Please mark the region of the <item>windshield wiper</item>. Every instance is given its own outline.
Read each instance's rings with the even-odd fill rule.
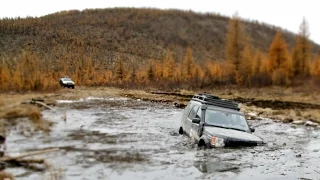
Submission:
[[[226,126],[222,126],[210,124],[206,124],[206,125],[216,127],[228,129],[231,129],[241,131],[246,132],[248,132],[242,129],[231,127]]]
[[[231,127],[226,127],[224,128],[231,129],[240,131],[247,132],[245,130],[237,128]]]

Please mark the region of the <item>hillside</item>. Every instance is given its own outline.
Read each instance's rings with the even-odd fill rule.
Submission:
[[[169,51],[173,53],[177,59],[182,59],[185,54],[186,48],[189,47],[193,50],[193,55],[196,62],[202,62],[209,59],[218,60],[224,59],[225,47],[225,38],[227,30],[229,18],[215,14],[200,14],[189,11],[146,9],[118,8],[113,9],[96,9],[80,11],[65,11],[52,14],[38,18],[12,19],[4,19],[0,20],[0,55],[13,55],[21,52],[22,49],[34,52],[40,57],[44,59],[58,59],[62,58],[77,59],[77,55],[80,51],[85,53],[109,67],[117,59],[121,57],[128,62],[140,63],[146,60],[163,58]],[[251,37],[253,45],[264,52],[267,52],[276,32],[277,28],[272,26],[257,22],[252,22],[244,21],[245,32]],[[284,37],[288,45],[289,51],[295,43],[295,35],[284,30]],[[313,52],[319,53],[320,49],[319,45],[313,44]]]

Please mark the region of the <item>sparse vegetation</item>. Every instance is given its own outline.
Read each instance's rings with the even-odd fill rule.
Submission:
[[[317,55],[320,51],[320,47],[308,40],[308,28],[306,20],[302,22],[299,33],[295,38],[293,34],[274,27],[256,22],[250,22],[243,20],[236,16],[230,19],[219,15],[211,14],[203,14],[174,10],[116,8],[114,9],[101,9],[78,11],[66,11],[37,18],[18,18],[14,19],[6,18],[0,20],[0,91],[4,92],[13,91],[38,91],[55,90],[59,88],[57,81],[61,76],[67,75],[73,78],[77,85],[94,86],[112,86],[138,88],[152,87],[171,90],[179,88],[192,89],[209,89],[216,86],[237,85],[243,87],[257,87],[274,85],[289,86],[299,86],[310,81],[315,85],[319,85],[319,72]]]

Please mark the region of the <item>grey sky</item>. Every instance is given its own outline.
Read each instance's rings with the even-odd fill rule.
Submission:
[[[293,0],[289,1],[281,0],[270,0],[266,1],[252,0],[195,0],[191,1],[163,0],[94,0],[87,1],[55,0],[44,0],[40,1],[34,0],[9,0],[1,3],[0,10],[0,17],[12,17],[41,16],[63,10],[78,9],[80,10],[94,8],[125,7],[148,7],[164,9],[173,9],[192,10],[196,12],[200,12],[219,13],[227,16],[231,16],[236,12],[244,19],[256,20],[284,28],[295,33],[299,31],[299,26],[304,16],[309,24],[310,32],[310,39],[319,44],[320,42],[320,27],[318,24],[318,1],[314,0]]]

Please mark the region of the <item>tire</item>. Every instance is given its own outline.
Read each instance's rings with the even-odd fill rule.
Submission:
[[[206,147],[206,145],[203,139],[200,139],[199,143],[198,141],[198,147]]]
[[[206,142],[202,139],[200,139],[200,141],[198,143],[198,147],[202,147],[210,149],[211,147],[209,143],[204,143]]]
[[[179,129],[179,134],[182,134],[180,135],[184,134],[183,129],[181,126]]]
[[[73,89],[74,89],[74,86],[70,87]]]

